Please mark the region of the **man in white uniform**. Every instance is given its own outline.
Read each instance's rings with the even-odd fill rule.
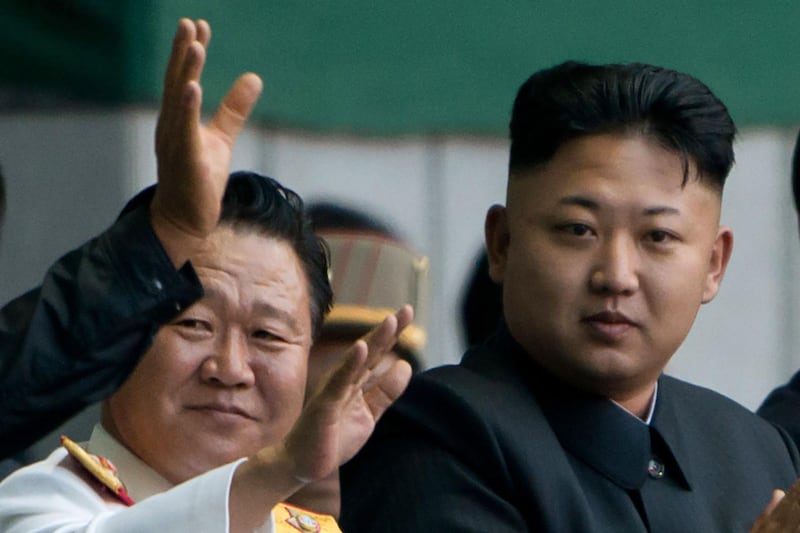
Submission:
[[[151,346],[123,386],[104,403],[102,420],[85,446],[88,452],[109,459],[126,489],[125,499],[98,482],[61,448],[46,460],[16,472],[0,485],[0,530],[5,532],[152,531],[231,532],[270,531],[290,513],[278,504],[307,483],[328,476],[363,445],[378,418],[405,387],[411,374],[407,363],[384,357],[414,316],[406,305],[353,345],[304,406],[308,352],[331,302],[325,250],[307,226],[299,197],[273,180],[247,172],[227,176],[232,143],[261,91],[261,81],[247,73],[235,83],[208,128],[199,125],[201,95],[199,82],[210,32],[206,23],[181,20],[166,78],[164,100],[157,133],[159,149],[187,154],[187,158],[158,158],[176,163],[176,168],[159,169],[159,185],[131,201],[131,213],[147,204],[151,225],[174,266],[188,262],[205,291],[201,298],[158,331]],[[173,205],[175,187],[192,200]]]

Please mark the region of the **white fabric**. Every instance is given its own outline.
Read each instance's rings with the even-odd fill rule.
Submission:
[[[130,508],[115,499],[99,485],[91,485],[83,478],[64,466],[70,459],[63,448],[57,449],[45,460],[17,471],[0,483],[0,531],[7,533],[140,533],[155,531],[197,533],[225,533],[229,532],[228,515],[229,492],[234,470],[244,459],[225,465],[173,487],[167,481],[132,454],[102,428],[97,425],[86,448],[91,453],[105,456],[117,467],[119,476],[136,504]],[[275,529],[271,520],[253,533],[270,533]]]
[[[656,402],[658,390],[658,384],[656,381],[653,394],[650,400],[649,407],[645,417],[643,419],[639,417],[632,413],[624,407],[617,402],[612,399],[612,403],[613,403],[628,414],[644,422],[648,427],[651,423],[655,409]]]

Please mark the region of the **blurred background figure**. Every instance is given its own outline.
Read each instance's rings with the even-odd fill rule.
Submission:
[[[415,372],[427,367],[423,353],[427,339],[426,324],[430,298],[427,257],[422,256],[387,223],[371,213],[346,205],[327,202],[319,202],[308,205],[308,212],[315,230],[327,243],[331,258],[331,282],[334,293],[334,306],[324,323],[321,336],[312,349],[308,385],[312,388],[333,362],[330,358],[342,353],[341,348],[347,346],[378,324],[399,305],[410,303],[415,309],[415,320],[403,333],[395,349],[397,356],[408,361]]]
[[[462,338],[466,348],[481,343],[493,334],[498,325],[502,311],[502,286],[491,279],[488,272],[488,257],[486,250],[482,247],[468,275],[459,303],[461,321],[460,322]]]
[[[6,200],[4,180],[2,173],[2,169],[0,167],[0,237],[2,233],[2,228],[5,212]]]
[[[329,202],[311,202],[306,207],[315,230],[328,244],[331,262],[330,278],[334,296],[332,309],[323,324],[321,335],[312,347],[308,368],[307,393],[314,391],[325,374],[334,367],[348,346],[379,323],[397,307],[407,303],[414,307],[414,321],[402,333],[393,351],[397,357],[409,361],[415,373],[427,367],[424,352],[427,339],[426,322],[430,306],[429,275],[429,263],[427,257],[421,256],[386,222],[377,216],[352,206]],[[338,517],[340,509],[339,475],[334,475],[324,480],[310,484],[290,498],[290,502],[314,511]]]
[[[757,411],[761,416],[785,429],[794,441],[796,445],[800,446],[800,371],[797,371],[789,381],[771,391]],[[793,153],[791,176],[791,181],[794,204],[798,217],[798,228],[800,228],[800,131],[798,131]]]

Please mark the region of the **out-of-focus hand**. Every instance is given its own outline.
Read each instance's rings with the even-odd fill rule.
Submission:
[[[180,19],[164,81],[164,89],[155,138],[155,148],[158,165],[158,184],[151,208],[151,222],[156,233],[176,266],[182,265],[201,242],[216,226],[219,219],[221,202],[228,179],[234,144],[261,93],[263,81],[254,73],[246,73],[239,77],[223,99],[211,121],[205,126],[201,120],[202,92],[200,78],[204,67],[211,31],[207,21]]]
[[[751,529],[751,533],[785,533],[800,532],[800,481],[798,481],[786,492],[779,490],[773,491],[772,497],[769,503],[753,525]]]

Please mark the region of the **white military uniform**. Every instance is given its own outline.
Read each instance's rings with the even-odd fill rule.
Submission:
[[[229,529],[229,494],[234,470],[244,459],[217,468],[178,485],[174,486],[136,457],[97,424],[86,446],[88,453],[104,456],[113,463],[135,504],[129,508],[79,467],[63,448],[56,449],[47,459],[16,471],[0,484],[0,530],[4,533],[67,533],[90,532],[138,533],[154,531],[198,533],[227,533]],[[253,533],[273,533],[274,526],[272,518]]]

